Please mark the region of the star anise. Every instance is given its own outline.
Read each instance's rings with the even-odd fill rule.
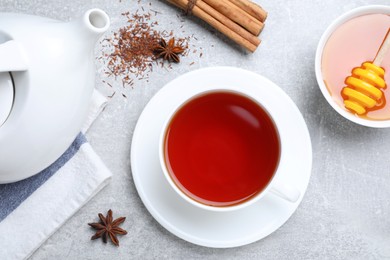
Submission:
[[[100,219],[100,223],[89,223],[87,224],[97,230],[95,235],[91,237],[91,241],[99,238],[102,237],[104,243],[107,243],[107,237],[109,237],[114,245],[119,246],[119,241],[117,237],[117,235],[126,235],[127,231],[118,226],[124,222],[126,218],[125,217],[121,217],[114,220],[113,219],[112,212],[111,208],[108,212],[106,217],[102,216],[104,215],[100,213],[98,215]]]
[[[153,51],[155,54],[157,58],[163,58],[164,60],[171,61],[178,63],[180,62],[179,54],[182,54],[185,50],[182,46],[176,45],[175,44],[175,40],[176,39],[172,38],[168,41],[168,43],[163,39],[161,39],[160,43],[155,47],[154,47]]]

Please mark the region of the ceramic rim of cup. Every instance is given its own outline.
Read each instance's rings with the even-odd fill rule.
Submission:
[[[390,127],[390,120],[372,120],[361,118],[346,110],[339,105],[334,101],[325,84],[323,78],[321,65],[322,61],[322,56],[324,48],[329,38],[333,33],[336,30],[343,24],[348,21],[356,17],[364,15],[373,14],[386,14],[390,15],[390,6],[376,5],[369,5],[367,6],[359,7],[351,10],[343,14],[337,18],[330,24],[322,35],[318,44],[316,52],[315,61],[315,71],[317,82],[323,95],[327,101],[340,115],[349,120],[357,124],[369,127],[378,128],[385,128]]]

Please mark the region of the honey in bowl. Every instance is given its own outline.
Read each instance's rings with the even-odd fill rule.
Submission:
[[[279,163],[280,153],[280,144],[278,131],[270,115],[258,104],[249,98],[232,92],[209,92],[196,97],[184,104],[173,116],[166,131],[164,143],[164,158],[170,177],[178,188],[191,199],[208,206],[225,207],[236,205],[247,201],[254,197],[265,189],[272,179]]]
[[[357,67],[365,68],[363,64],[372,63],[376,56],[390,28],[390,16],[385,14],[369,14],[354,18],[346,22],[337,28],[329,38],[323,50],[321,66],[324,82],[330,94],[336,103],[341,107],[361,117],[371,120],[390,120],[390,104],[385,101],[390,99],[390,89],[385,88],[378,88],[382,93],[382,97],[377,99],[375,103],[360,115],[354,111],[345,107],[344,100],[349,99],[345,94],[345,87],[351,82],[345,80],[350,76],[358,78],[355,74]],[[383,78],[386,84],[390,78],[390,52],[387,52],[384,56],[380,66],[384,71]],[[358,92],[364,92],[358,88]]]

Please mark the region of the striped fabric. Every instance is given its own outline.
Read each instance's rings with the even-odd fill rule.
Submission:
[[[65,153],[50,166],[38,174],[24,180],[15,183],[5,184],[0,185],[0,222],[3,220],[25,200],[35,191],[51,177],[72,158],[86,141],[85,137],[81,132],[72,144]]]

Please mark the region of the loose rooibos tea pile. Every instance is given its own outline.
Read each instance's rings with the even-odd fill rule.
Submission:
[[[132,86],[134,78],[142,79],[147,78],[155,65],[165,66],[164,61],[158,61],[157,58],[165,56],[156,54],[156,49],[164,39],[168,41],[173,38],[173,31],[169,32],[165,30],[161,31],[156,29],[158,25],[158,21],[152,21],[152,13],[139,14],[137,10],[136,14],[125,13],[121,15],[126,17],[128,24],[117,31],[110,37],[104,40],[107,44],[103,45],[108,48],[110,52],[103,53],[104,61],[106,64],[107,71],[105,72],[107,75],[121,78],[124,86],[128,85]],[[189,46],[188,42],[191,37],[185,38],[175,38],[174,42],[176,46],[183,50],[180,54],[186,56]],[[170,63],[166,66],[170,67]],[[178,61],[174,60],[167,60],[170,61]]]

